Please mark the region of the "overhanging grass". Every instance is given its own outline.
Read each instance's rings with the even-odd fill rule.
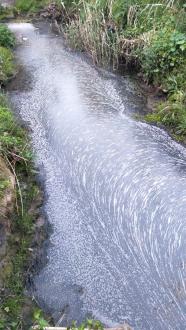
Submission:
[[[41,202],[41,195],[36,183],[32,160],[32,156],[27,135],[25,131],[16,121],[7,104],[5,97],[0,94],[0,155],[4,160],[12,173],[15,177],[16,187],[16,201],[12,215],[9,215],[9,220],[10,228],[7,254],[5,258],[3,273],[4,293],[1,297],[0,312],[0,329],[10,329],[12,330],[26,328],[27,326],[24,319],[23,310],[25,303],[24,287],[28,269],[28,259],[31,257],[29,249],[32,243],[35,231],[34,226],[36,220],[38,216],[38,208]],[[0,176],[0,198],[7,188],[8,182]],[[33,306],[30,305],[30,323],[35,307],[33,303]]]

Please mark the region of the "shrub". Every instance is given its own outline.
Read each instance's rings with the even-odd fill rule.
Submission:
[[[171,72],[174,68],[179,66],[183,64],[185,58],[186,52],[186,35],[180,32],[176,31],[170,31],[165,28],[154,35],[151,40],[150,45],[147,45],[139,55],[141,63],[142,68],[145,74],[149,81],[158,81],[162,77],[169,72]]]
[[[15,45],[15,38],[11,31],[10,31],[6,25],[2,24],[0,24],[0,46],[8,48],[13,48]]]

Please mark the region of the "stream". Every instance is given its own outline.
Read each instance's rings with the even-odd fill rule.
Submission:
[[[145,102],[132,80],[94,67],[83,55],[67,50],[62,38],[52,33],[46,24],[37,28],[28,23],[10,23],[10,27],[24,42],[16,50],[17,60],[21,70],[10,91],[10,99],[16,112],[29,127],[38,168],[43,179],[46,198],[44,209],[52,230],[46,249],[47,262],[34,277],[30,294],[34,295],[42,308],[52,314],[58,325],[66,324],[74,320],[80,322],[88,316],[97,318],[109,327],[126,322],[132,326],[134,330],[186,330],[186,149],[172,140],[165,131],[133,119],[132,114],[143,111]]]

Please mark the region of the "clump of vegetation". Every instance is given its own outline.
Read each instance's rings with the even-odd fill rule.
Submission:
[[[0,24],[0,46],[8,48],[13,48],[15,45],[15,38],[13,34],[8,28],[5,24]]]
[[[49,325],[45,318],[44,319],[43,314],[41,310],[39,309],[35,309],[33,316],[34,326],[37,327],[38,330],[44,330],[45,327]],[[32,329],[33,328],[29,329],[32,330]]]
[[[13,62],[13,56],[11,50],[0,46],[0,85],[5,85],[10,78],[14,75],[15,70],[15,66]]]
[[[2,20],[7,17],[8,14],[9,16],[9,9],[6,8],[0,4],[0,20]]]
[[[165,125],[170,131],[176,140],[186,142],[186,93],[183,91],[179,90],[169,96],[167,101],[160,103],[157,108],[153,113],[146,115],[146,121],[154,123],[161,124]]]
[[[70,328],[72,330],[82,330],[87,329],[98,330],[102,330],[104,329],[103,325],[100,321],[92,319],[87,319],[86,321],[81,324],[77,328],[76,323],[75,321]]]
[[[28,145],[28,140],[26,136],[25,130],[21,129],[15,121],[13,115],[9,110],[3,95],[0,95],[0,103],[1,101],[0,110],[0,155],[12,158],[15,158],[15,163],[17,160],[17,165],[19,164],[18,163],[23,161],[24,164],[27,165],[27,162],[31,162],[32,156],[29,150]]]
[[[186,34],[177,30],[170,31],[170,29],[165,28],[156,33],[149,46],[143,50],[140,56],[142,60],[142,69],[147,80],[157,85],[161,86],[162,90],[167,94],[167,101],[159,104],[155,112],[146,116],[146,120],[149,121],[162,124],[166,126],[173,133],[174,137],[180,141],[186,141],[186,82],[185,78],[186,74]]]
[[[1,86],[1,85],[5,85],[10,78],[14,75],[15,70],[15,66],[13,62],[13,56],[11,48],[15,47],[15,38],[11,31],[10,31],[6,25],[2,24],[0,24],[0,88]]]
[[[15,6],[18,11],[19,12],[24,14],[27,13],[35,13],[37,12],[49,3],[49,0],[16,0],[15,5]]]
[[[186,52],[186,34],[180,32],[176,30],[172,30],[165,28],[160,31],[154,34],[150,41],[150,44],[145,46],[141,52],[140,51],[139,57],[141,64],[142,69],[148,80],[148,81],[152,81],[157,83],[161,83],[163,77],[168,73],[170,74],[173,70],[173,68],[177,68],[183,65],[185,60]]]
[[[13,210],[12,214],[4,214],[8,210],[3,210],[3,214],[1,214],[1,224],[8,232],[6,239],[8,239],[8,246],[5,247],[6,252],[3,256],[3,262],[1,262],[0,273],[1,299],[0,297],[0,329],[15,330],[29,327],[24,318],[24,307],[26,299],[24,295],[24,290],[28,269],[28,261],[31,256],[30,248],[34,237],[35,229],[35,222],[39,216],[38,211],[41,201],[41,195],[39,190],[35,181],[35,174],[32,161],[33,157],[31,152],[27,135],[25,131],[16,121],[8,106],[7,101],[1,89],[0,98],[0,165],[4,167],[4,176],[0,176],[0,199],[2,199],[10,184],[9,177],[10,171],[15,179],[15,192],[13,194],[15,197],[15,205],[11,206],[9,213]],[[4,85],[7,80],[11,77],[15,69],[13,62],[13,55],[11,49],[15,43],[15,38],[5,25],[0,25],[0,86]],[[31,303],[29,312],[31,315],[34,307]],[[41,242],[44,234],[41,229]],[[14,184],[10,187],[13,191]],[[5,179],[5,172],[7,174]],[[13,197],[12,203],[14,203]],[[34,207],[30,207],[34,204]]]
[[[92,57],[95,63],[100,63],[105,65],[112,64],[114,68],[118,67],[120,63],[125,64],[128,69],[132,67],[140,72],[146,82],[156,86],[166,93],[167,97],[167,102],[159,104],[155,113],[147,115],[146,120],[163,124],[169,128],[175,134],[184,140],[186,136],[186,88],[185,77],[186,73],[185,69],[186,63],[186,6],[185,1],[163,0],[156,1],[152,0],[118,0],[114,1],[110,0],[101,0],[97,1],[89,0],[79,0],[73,1],[65,0],[62,2],[64,14],[66,18],[64,29],[67,40],[69,40],[71,45],[81,50],[86,50]]]
[[[24,304],[24,294],[23,296],[25,274],[26,266],[29,255],[29,248],[33,239],[35,214],[30,213],[29,209],[33,201],[37,200],[39,192],[34,177],[32,161],[32,156],[30,151],[29,142],[24,129],[18,125],[9,109],[4,96],[0,95],[0,156],[5,162],[15,178],[16,186],[16,203],[14,208],[14,212],[11,217],[10,226],[9,244],[8,261],[4,270],[4,294],[1,295],[0,318],[0,329],[20,329],[23,323],[22,316],[22,308]],[[9,182],[2,179],[0,182],[0,196],[7,188]]]
[[[88,319],[86,320],[78,326],[76,321],[73,321],[71,325],[66,329],[73,330],[83,330],[87,329],[92,330],[103,330],[104,328],[101,322],[97,320],[92,319]],[[34,322],[34,326],[39,330],[44,330],[44,329],[48,324],[48,323],[44,318],[40,309],[36,309],[33,316]]]

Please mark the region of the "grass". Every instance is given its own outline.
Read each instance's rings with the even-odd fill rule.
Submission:
[[[35,13],[37,12],[48,4],[50,2],[47,0],[16,0],[15,5],[15,7],[19,13],[24,13],[22,14],[29,13]]]
[[[165,125],[179,141],[186,141],[186,49],[186,7],[184,1],[163,1],[141,0],[137,1],[131,0],[96,0],[80,0],[72,1],[64,0],[62,8],[65,18],[63,27],[66,37],[72,46],[88,52],[95,63],[107,66],[112,64],[115,69],[122,63],[127,67],[132,67],[139,71],[147,83],[160,87],[167,94],[167,100],[159,104],[153,113],[145,116],[147,121]],[[16,200],[15,211],[11,223],[11,236],[9,242],[10,249],[9,254],[9,261],[6,268],[5,292],[0,309],[0,329],[18,329],[25,326],[23,318],[22,311],[25,301],[24,292],[25,277],[28,270],[26,266],[29,258],[29,250],[34,234],[34,227],[35,215],[29,212],[31,203],[38,198],[39,193],[33,172],[32,155],[25,130],[18,125],[9,109],[4,97],[0,96],[0,156],[4,158],[16,178]],[[15,40],[12,34],[4,25],[0,25],[0,84],[4,85],[13,74],[15,70],[11,49],[14,45]],[[46,0],[16,0],[16,10],[21,13],[35,13],[49,2]],[[46,324],[41,312],[35,311],[34,316],[34,323],[39,325],[40,329]],[[0,197],[8,184],[6,179],[0,178]],[[89,326],[100,330],[100,325],[93,325],[89,320]],[[83,330],[88,324],[84,323],[78,329]],[[76,328],[75,324],[72,329]]]
[[[32,159],[32,155],[28,146],[28,139],[25,130],[20,127],[16,122],[6,103],[5,97],[2,95],[0,95],[0,155],[6,157],[12,161],[14,158],[14,162],[18,167],[23,165],[26,169]]]
[[[41,310],[34,304],[30,307],[29,314],[29,323],[25,321],[23,311],[26,301],[24,294],[25,281],[29,270],[29,264],[30,254],[29,250],[32,245],[35,231],[34,226],[38,211],[36,207],[31,211],[33,203],[38,207],[41,200],[40,192],[36,183],[32,160],[32,156],[26,132],[16,121],[12,113],[9,108],[4,96],[0,94],[0,157],[3,157],[9,167],[16,175],[19,185],[16,190],[17,200],[11,219],[11,229],[9,238],[8,261],[4,270],[4,293],[1,297],[0,314],[0,330],[7,330],[32,329],[32,325],[38,326],[38,330],[43,330],[48,323]],[[84,330],[85,328],[99,330],[103,330],[103,327],[99,321],[93,320],[88,320],[77,327],[75,321],[69,329],[76,330]],[[0,178],[0,196],[7,187],[9,182]],[[21,190],[21,199],[20,197]]]
[[[2,47],[0,45],[0,86],[2,85],[6,85],[7,83],[10,79],[15,73],[15,66],[13,62],[13,56],[11,50],[7,49],[8,48]]]
[[[158,105],[156,111],[152,114],[148,114],[145,119],[152,122],[164,124],[178,139],[185,141],[186,135],[186,84],[185,80],[186,72],[186,5],[184,1],[152,0],[118,0],[114,1],[110,0],[100,0],[96,1],[90,0],[81,0],[73,1],[63,0],[63,10],[66,17],[63,24],[64,32],[67,40],[71,46],[87,52],[91,55],[94,62],[103,65],[113,65],[114,70],[121,64],[126,66],[126,68],[140,72],[142,79],[148,84],[154,85],[163,91],[167,97],[167,101]]]
[[[0,3],[0,21],[2,21],[6,20],[6,19],[14,16],[15,14],[16,16],[16,12],[15,8],[13,8],[5,7],[7,8],[3,7]]]
[[[184,1],[152,0],[118,0],[114,1],[110,0],[76,0],[72,1],[68,0],[56,1],[60,5],[63,12],[63,26],[64,34],[71,47],[88,52],[91,56],[94,63],[108,66],[112,65],[114,69],[118,68],[120,64],[125,65],[127,69],[133,69],[140,72],[141,76],[146,83],[156,86],[164,91],[167,96],[167,102],[158,105],[156,110],[153,114],[149,114],[144,118],[148,121],[164,124],[175,136],[184,141],[186,136],[186,90],[185,77],[186,73],[185,68],[186,64],[185,60],[186,56],[186,6]],[[0,50],[0,83],[5,84],[14,72],[14,68],[12,64],[11,55],[8,51],[1,47]],[[50,2],[49,0],[16,0],[15,5],[17,12],[25,14],[29,13],[32,14],[36,13]],[[9,48],[14,41],[7,31],[4,31],[5,39],[9,41]],[[4,46],[1,41],[1,33],[0,36],[0,46]],[[0,29],[6,29],[3,25]],[[182,95],[181,99],[178,97]]]
[[[0,316],[0,329],[19,329],[23,323],[21,312],[24,304],[24,283],[26,267],[29,255],[29,248],[33,239],[34,231],[35,214],[30,213],[29,210],[33,201],[38,199],[39,194],[39,190],[37,187],[33,171],[32,157],[27,136],[25,130],[17,124],[6,102],[5,97],[1,95],[0,98],[0,155],[5,161],[9,168],[16,177],[17,186],[16,187],[16,204],[14,208],[14,212],[11,217],[11,225],[9,238],[8,261],[4,270],[5,275],[4,284],[4,288],[6,295],[1,297]],[[6,179],[0,178],[0,195],[2,195],[9,183]]]
[[[15,330],[26,328],[28,329],[28,325],[24,318],[24,307],[27,300],[24,293],[25,282],[29,268],[29,260],[31,256],[29,249],[34,238],[35,230],[35,222],[38,216],[38,208],[41,202],[41,194],[36,182],[33,162],[33,158],[28,137],[25,129],[18,124],[9,107],[5,96],[1,89],[0,95],[0,165],[5,168],[1,176],[0,172],[0,197],[2,199],[10,183],[8,176],[9,170],[15,178],[15,204],[8,210],[10,214],[4,214],[6,210],[3,209],[3,214],[1,218],[6,219],[8,228],[8,246],[3,261],[4,267],[0,274],[1,286],[3,282],[2,294],[0,300],[0,329]],[[12,76],[15,71],[15,66],[13,60],[13,54],[11,49],[15,43],[15,38],[5,25],[0,25],[0,83],[2,87]],[[32,316],[35,308],[35,304],[30,304],[29,313],[30,325]],[[41,233],[41,241],[44,234]]]
[[[6,84],[11,77],[15,74],[15,67],[13,59],[13,56],[11,48],[15,47],[15,37],[7,27],[5,24],[0,24],[0,87]]]

